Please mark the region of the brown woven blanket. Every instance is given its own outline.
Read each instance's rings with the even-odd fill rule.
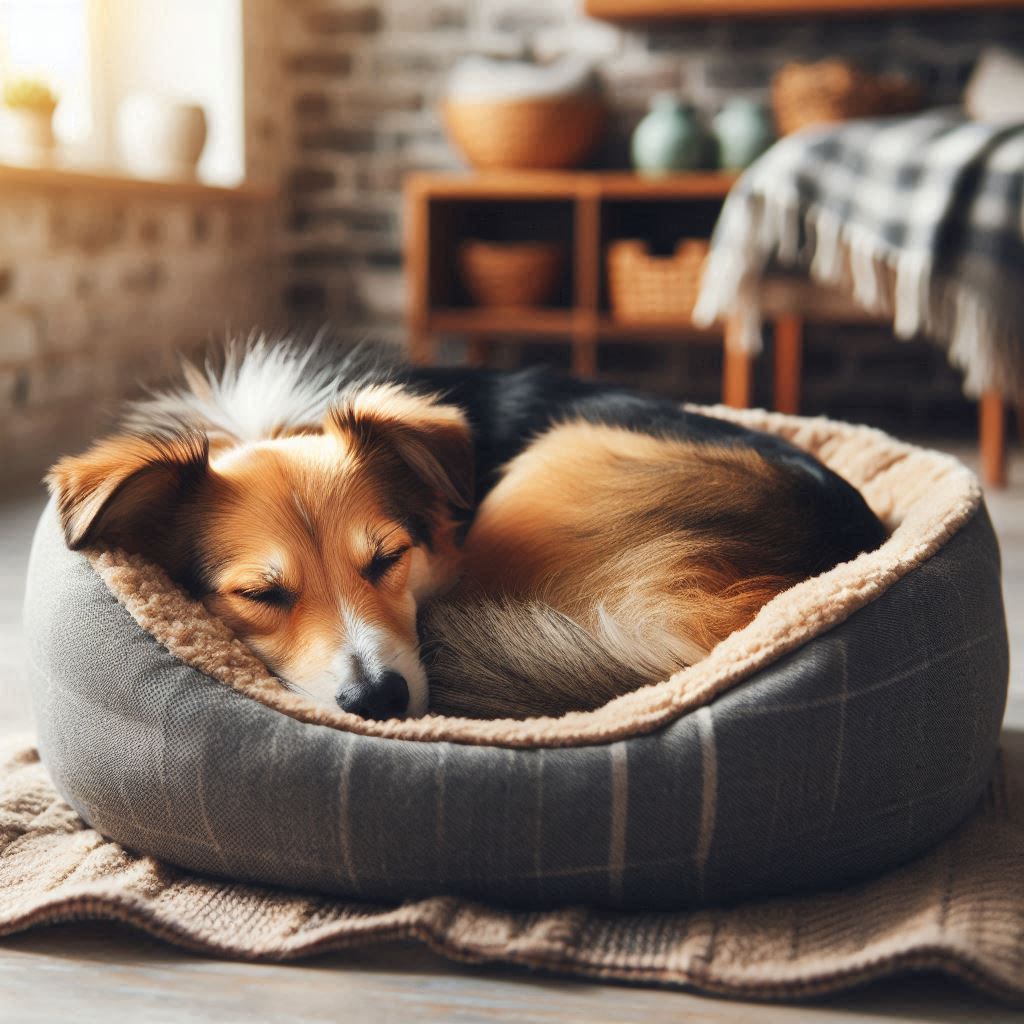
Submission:
[[[1024,734],[1007,734],[997,775],[976,814],[930,854],[877,880],[837,892],[692,913],[614,913],[571,908],[542,913],[515,912],[442,896],[393,908],[347,903],[332,898],[231,883],[195,876],[123,849],[85,826],[53,788],[32,746],[26,741],[0,741],[0,937],[40,924],[86,918],[126,922],[165,940],[199,952],[245,959],[285,960],[341,948],[399,939],[417,939],[449,958],[470,962],[507,962],[564,974],[689,987],[702,991],[747,998],[788,999],[821,994],[911,969],[934,969],[960,977],[997,997],[1024,1001]]]

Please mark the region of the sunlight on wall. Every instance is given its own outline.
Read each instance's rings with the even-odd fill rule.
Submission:
[[[242,0],[17,0],[0,0],[0,77],[27,76],[43,78],[61,97],[54,127],[68,157],[95,164],[114,165],[117,159],[114,132],[118,104],[128,95],[144,93],[202,105],[206,112],[209,136],[198,171],[202,180],[231,185],[244,178],[244,120]]]
[[[111,114],[100,130],[110,140],[117,100],[133,93],[151,93],[204,106],[210,132],[199,170],[202,180],[232,185],[244,176],[244,110],[241,0],[110,0],[100,3],[95,21],[97,58],[104,68],[102,87],[108,96],[104,108]]]
[[[72,149],[88,149],[93,130],[93,93],[87,44],[90,0],[0,0],[0,78],[25,76],[44,80],[62,99],[55,118],[55,131],[63,144]]]

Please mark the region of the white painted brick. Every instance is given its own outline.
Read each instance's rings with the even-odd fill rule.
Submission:
[[[395,319],[401,316],[404,308],[406,294],[404,276],[400,271],[364,268],[354,272],[354,280],[359,302],[364,311],[372,315]]]
[[[9,196],[0,198],[0,255],[7,257],[17,257],[44,251],[50,246],[50,233],[49,208],[43,197],[31,196]]]

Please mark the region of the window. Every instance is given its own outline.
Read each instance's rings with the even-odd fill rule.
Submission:
[[[27,76],[42,78],[61,97],[54,124],[64,160],[114,168],[117,164],[116,120],[119,103],[130,94],[147,93],[204,106],[208,125],[208,138],[199,169],[201,179],[214,183],[235,184],[244,177],[242,0],[51,0],[0,0],[0,77]]]
[[[93,101],[88,49],[90,0],[0,0],[0,78],[29,77],[44,80],[61,99],[55,118],[55,130],[62,145],[72,154],[83,158],[88,156],[94,129],[92,114]]]

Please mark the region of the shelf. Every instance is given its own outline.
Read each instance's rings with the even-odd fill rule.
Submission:
[[[571,335],[577,325],[576,315],[572,310],[560,309],[488,309],[478,308],[456,309],[437,309],[429,314],[427,326],[430,331],[488,335],[565,336]]]
[[[611,341],[628,341],[636,339],[648,340],[661,338],[667,340],[679,338],[714,341],[720,340],[722,332],[720,327],[702,328],[689,321],[624,321],[605,316],[599,320],[597,333],[600,339]]]
[[[443,333],[494,335],[515,335],[541,337],[564,337],[577,333],[593,333],[598,340],[619,341],[684,338],[715,340],[721,337],[720,327],[701,328],[688,321],[620,321],[605,313],[595,319],[582,310],[544,309],[511,309],[507,310],[474,308],[460,309],[438,309],[429,315],[428,330]]]
[[[41,167],[0,164],[0,190],[16,189],[22,191],[60,191],[84,194],[109,194],[121,196],[192,201],[214,201],[236,203],[265,203],[277,199],[278,191],[275,187],[252,184],[242,184],[230,187],[209,185],[196,181],[178,181],[151,179],[129,176],[117,171],[89,170],[70,167]]]
[[[738,174],[724,171],[707,171],[673,174],[662,177],[649,177],[628,173],[614,173],[594,176],[597,192],[601,198],[610,200],[627,199],[723,199],[738,179]]]
[[[509,199],[542,200],[576,199],[586,197],[611,200],[692,199],[722,199],[738,178],[735,173],[715,171],[686,172],[659,177],[647,177],[625,172],[551,172],[523,171],[515,172],[420,173],[410,176],[406,186],[410,194],[450,200],[498,200]]]
[[[796,17],[826,17],[895,13],[965,13],[989,10],[1024,8],[1024,0],[585,0],[584,9],[588,17],[621,22],[680,21],[690,19]]]

